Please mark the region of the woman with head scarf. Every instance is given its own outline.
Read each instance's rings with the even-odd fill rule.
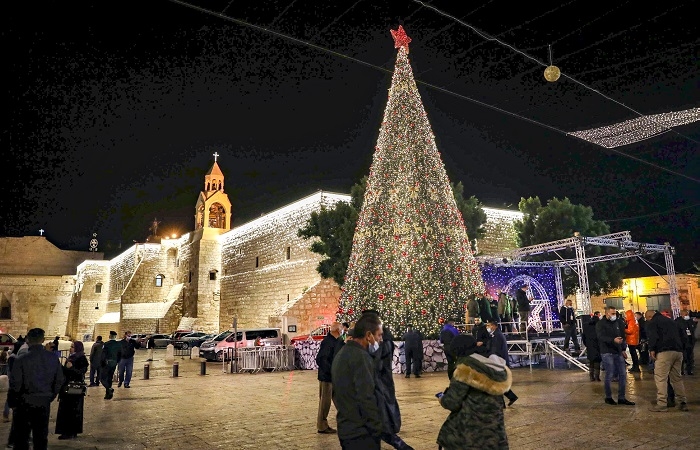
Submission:
[[[72,343],[70,353],[63,367],[63,372],[66,379],[59,395],[59,406],[57,414],[55,433],[60,435],[58,439],[74,439],[79,434],[83,432],[83,419],[84,393],[72,394],[67,391],[69,383],[78,383],[85,384],[85,373],[87,372],[89,364],[84,352],[84,346],[82,342],[77,340]]]
[[[452,340],[451,348],[456,360],[456,368],[448,388],[438,396],[441,406],[449,410],[450,414],[440,429],[437,441],[441,449],[456,450],[477,449],[481,450],[508,449],[508,442],[506,434],[503,411],[504,406],[502,396],[511,388],[512,376],[503,359],[496,355],[492,355],[487,358],[476,353],[477,347],[475,338],[467,334],[460,334]]]

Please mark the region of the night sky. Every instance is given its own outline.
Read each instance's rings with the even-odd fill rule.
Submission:
[[[161,231],[180,233],[192,230],[195,201],[217,151],[233,207],[234,226],[320,189],[344,193],[368,171],[383,114],[396,53],[389,30],[402,24],[412,39],[409,58],[450,179],[463,182],[466,195],[475,195],[485,206],[517,208],[519,198],[538,195],[543,201],[555,196],[593,207],[596,219],[608,220],[612,231],[630,230],[635,241],[658,243],[669,241],[677,247],[676,271],[689,271],[700,258],[697,233],[700,216],[700,123],[687,124],[657,137],[615,149],[676,173],[672,173],[563,134],[652,114],[700,107],[700,37],[692,2],[653,2],[642,8],[637,2],[613,2],[600,10],[583,1],[535,2],[516,12],[503,0],[470,2],[468,11],[447,0],[429,3],[547,64],[551,45],[553,62],[569,77],[550,84],[542,76],[544,66],[414,1],[195,1],[191,4],[331,50],[334,54],[168,0],[129,1],[13,2],[3,5],[2,47],[4,51],[2,146],[4,163],[0,209],[1,232],[8,236],[38,235],[41,228],[49,240],[62,248],[87,250],[92,233],[97,232],[101,250],[109,253],[149,235],[149,225],[157,216]]]

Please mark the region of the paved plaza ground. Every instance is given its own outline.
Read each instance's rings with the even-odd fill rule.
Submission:
[[[50,449],[272,449],[331,450],[340,449],[337,436],[317,434],[315,426],[318,386],[315,371],[302,371],[247,374],[229,374],[223,372],[221,363],[207,363],[207,376],[200,375],[200,361],[177,358],[180,377],[172,378],[172,362],[164,359],[166,351],[157,349],[150,380],[142,380],[146,351],[137,352],[132,389],[116,389],[113,401],[103,400],[104,388],[90,388],[85,403],[84,435],[73,441],[59,441],[54,433],[56,404],[52,406]],[[700,375],[684,378],[691,412],[681,412],[675,407],[667,413],[654,413],[647,410],[656,396],[653,376],[647,373],[629,375],[629,399],[637,402],[637,406],[612,406],[604,404],[603,382],[589,382],[587,374],[578,369],[546,369],[543,364],[531,371],[527,368],[514,368],[514,390],[520,399],[504,413],[511,449],[653,449],[668,448],[689,449],[700,448],[700,401],[698,394]],[[421,380],[395,375],[396,388],[403,419],[401,436],[417,450],[437,449],[436,435],[447,414],[433,395],[448,385],[446,372],[424,374]],[[10,423],[1,423],[0,428],[0,443],[6,443]],[[335,410],[332,406],[329,422],[335,427]]]

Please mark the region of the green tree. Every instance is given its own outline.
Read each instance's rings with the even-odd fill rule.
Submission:
[[[515,227],[518,235],[519,245],[524,247],[568,238],[573,236],[576,231],[582,235],[592,237],[611,233],[607,224],[593,218],[593,209],[587,206],[572,204],[568,198],[561,200],[555,197],[549,200],[546,206],[542,206],[540,199],[536,197],[531,197],[527,199],[522,198],[518,206],[523,215],[523,220],[515,223]],[[617,260],[587,266],[590,292],[593,296],[610,292],[622,286],[623,275],[622,270],[627,264],[625,260]],[[565,297],[574,294],[578,286],[578,277],[574,271],[568,271],[564,270],[562,274],[562,282]],[[613,248],[587,245],[585,249],[587,257],[611,254],[619,251]],[[551,254],[532,255],[527,259],[533,261],[553,260],[558,256]],[[575,259],[575,249],[566,249],[556,253],[564,259]]]
[[[367,178],[366,176],[351,188],[351,203],[339,202],[331,208],[323,208],[318,212],[313,212],[306,225],[298,231],[298,235],[306,239],[317,238],[310,247],[311,251],[324,256],[317,266],[318,273],[324,278],[333,278],[339,285],[343,284],[352,246],[353,237],[359,211],[364,195]]]
[[[323,256],[317,267],[318,273],[324,278],[332,278],[342,287],[347,269],[357,218],[363,202],[368,177],[366,176],[351,187],[351,203],[340,202],[331,208],[324,208],[320,211],[313,213],[304,227],[298,230],[298,235],[306,239],[318,238],[311,246],[310,250]],[[467,199],[463,194],[463,183],[459,181],[456,185],[451,183],[456,203],[463,217],[467,230],[476,230],[469,234],[474,249],[474,239],[480,239],[486,234],[483,226],[487,218],[482,205],[476,197],[472,196]]]
[[[482,205],[474,195],[465,199],[463,191],[465,190],[461,181],[456,184],[450,183],[457,206],[461,213],[464,221],[465,227],[470,239],[470,244],[473,252],[475,249],[475,244],[476,240],[483,238],[486,232],[483,226],[486,223],[487,217]]]

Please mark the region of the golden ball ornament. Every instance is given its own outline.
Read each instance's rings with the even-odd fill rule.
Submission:
[[[550,82],[554,82],[558,80],[561,74],[560,70],[557,66],[551,65],[544,70],[544,76],[546,80]]]

